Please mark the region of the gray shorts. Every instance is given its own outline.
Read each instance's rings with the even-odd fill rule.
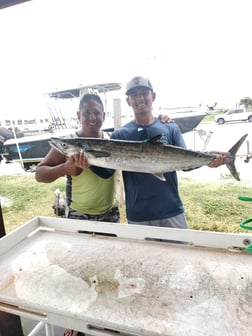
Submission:
[[[151,226],[165,227],[174,228],[188,229],[187,221],[186,220],[185,215],[183,212],[182,214],[169,218],[160,219],[156,220],[145,221],[137,222],[128,220],[128,224],[138,225]],[[179,243],[183,243],[185,242],[177,241],[173,241],[162,239],[145,238],[148,240],[166,242]]]
[[[131,224],[141,225],[150,226],[169,227],[173,228],[177,228],[188,229],[188,227],[184,213],[181,214],[174,217],[161,219],[155,220],[145,221],[137,222],[128,220],[128,223]]]

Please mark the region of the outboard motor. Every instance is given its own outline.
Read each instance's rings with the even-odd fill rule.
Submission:
[[[2,161],[3,157],[3,145],[6,140],[14,138],[14,136],[12,132],[8,129],[4,127],[0,127],[0,162]]]
[[[65,217],[66,206],[66,202],[59,189],[56,189],[54,193],[55,197],[55,199],[54,203],[52,207],[54,210],[55,215],[62,217]]]

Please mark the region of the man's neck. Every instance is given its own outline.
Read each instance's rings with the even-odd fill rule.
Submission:
[[[135,117],[134,122],[138,125],[145,126],[150,124],[154,122],[155,119],[153,115],[151,114],[149,115],[135,115]]]

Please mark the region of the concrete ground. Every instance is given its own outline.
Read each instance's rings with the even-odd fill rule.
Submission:
[[[22,168],[22,167],[20,163],[6,163],[3,159],[0,164],[0,176],[9,175],[19,176],[20,175],[28,175],[33,173],[27,172]]]

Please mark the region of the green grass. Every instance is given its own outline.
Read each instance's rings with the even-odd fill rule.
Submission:
[[[215,117],[216,115],[224,113],[226,111],[220,110],[216,111],[215,111],[210,114],[209,114],[205,117],[204,118],[202,122],[202,123],[207,122],[213,122],[215,121]]]
[[[58,187],[64,194],[65,186],[65,179],[61,178],[54,182],[49,184],[39,183],[35,180],[33,175],[29,176],[4,176],[0,177],[0,183],[1,187],[0,196],[8,198],[12,202],[11,206],[2,207],[3,214],[6,231],[9,232],[16,228],[16,227],[37,216],[55,216],[52,207],[54,200],[54,192]]]
[[[225,232],[244,232],[239,225],[244,219],[252,217],[252,202],[245,202],[238,199],[238,196],[245,196],[252,197],[252,190],[251,186],[234,183],[206,183],[183,179],[180,182],[180,192],[186,211],[186,216],[191,229]]]
[[[180,194],[186,210],[186,216],[191,229],[216,231],[223,232],[246,232],[238,226],[242,220],[252,217],[252,203],[238,200],[238,195],[252,197],[252,187],[247,185],[228,182],[222,183],[204,183],[189,179],[180,179]],[[12,205],[2,207],[3,214],[6,230],[8,232],[37,216],[51,216],[55,217],[52,205],[54,202],[54,192],[58,187],[65,196],[65,179],[61,178],[52,183],[46,184],[36,182],[33,174],[24,176],[0,176],[0,196],[7,198],[12,201]],[[121,207],[121,222],[126,222],[125,213],[125,208]]]

